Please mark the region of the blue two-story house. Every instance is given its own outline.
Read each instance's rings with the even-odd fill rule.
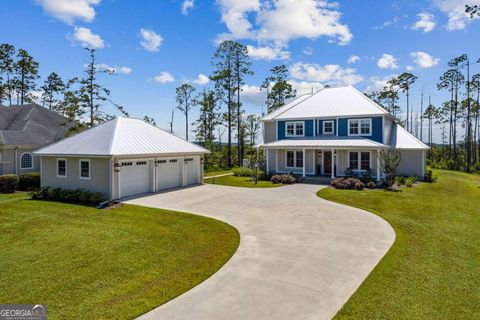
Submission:
[[[389,113],[379,105],[351,86],[325,88],[316,93],[301,96],[263,118],[263,137],[266,160],[266,170],[271,173],[283,173],[290,172],[304,176],[311,175],[322,175],[330,177],[343,176],[348,172],[359,173],[368,172],[379,181],[384,177],[380,150],[397,149],[402,153],[398,174],[403,175],[413,175],[423,178],[425,174],[425,163],[427,146],[399,125]]]

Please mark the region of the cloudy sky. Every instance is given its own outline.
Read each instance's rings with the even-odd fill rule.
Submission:
[[[242,95],[248,113],[261,113],[264,96],[258,87],[272,66],[285,63],[289,68],[290,80],[300,93],[313,91],[322,84],[351,84],[363,91],[379,90],[390,76],[410,71],[419,77],[412,94],[413,108],[420,108],[420,91],[432,96],[433,103],[440,104],[445,98],[445,94],[437,92],[435,84],[450,58],[466,52],[474,61],[480,58],[480,19],[471,19],[464,14],[465,0],[395,1],[375,1],[253,0],[219,0],[215,1],[189,0],[122,1],[114,0],[5,0],[1,2],[0,19],[0,42],[6,42],[29,51],[40,64],[42,78],[54,71],[67,78],[81,75],[87,56],[82,47],[98,48],[97,61],[101,68],[116,70],[115,76],[102,75],[100,80],[111,89],[113,101],[123,105],[134,116],[150,115],[160,127],[167,127],[171,111],[175,104],[175,87],[184,82],[190,82],[199,90],[212,87],[207,77],[211,74],[211,59],[216,43],[225,39],[237,40],[248,47],[253,63],[254,75],[248,78]],[[183,117],[176,111],[175,132],[183,136]],[[472,67],[472,73],[480,73],[480,63]],[[469,4],[480,4],[480,0],[469,0]]]

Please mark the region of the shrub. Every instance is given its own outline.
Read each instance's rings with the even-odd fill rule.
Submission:
[[[76,203],[90,205],[96,205],[100,203],[106,199],[103,194],[98,192],[94,192],[88,191],[81,189],[68,190],[59,188],[54,188],[46,187],[30,192],[31,198],[35,200],[41,200],[56,201],[72,203]]]
[[[413,176],[406,178],[405,183],[406,187],[412,187],[415,183],[417,181],[417,177]]]
[[[406,179],[408,179],[404,176],[398,176],[396,177],[395,178],[395,182],[398,186],[405,185],[406,183]]]
[[[30,191],[35,189],[40,188],[40,173],[38,172],[33,172],[31,173],[24,173],[19,175],[19,179],[18,190],[26,191]]]
[[[425,182],[429,182],[431,183],[436,181],[437,180],[437,176],[434,174],[432,169],[428,168],[427,169],[425,175]]]
[[[236,167],[232,169],[232,171],[234,176],[249,177],[255,177],[255,169],[249,168],[240,167]],[[257,172],[257,176],[260,177],[264,174],[262,170],[258,170]]]
[[[296,182],[296,177],[290,174],[286,174],[278,175],[280,174],[276,174],[272,176],[270,180],[271,182],[276,184],[280,183],[285,184],[292,184]]]
[[[475,173],[480,173],[480,162],[476,162],[472,167],[472,171],[477,172]]]
[[[332,180],[331,183],[332,186],[337,189],[343,189],[362,190],[365,186],[365,184],[360,180],[356,178],[348,177],[343,177],[341,178],[337,178]]]
[[[18,186],[19,181],[19,177],[17,175],[13,174],[8,174],[4,175],[0,175],[0,193],[13,193],[16,189]]]
[[[366,183],[365,186],[370,189],[374,189],[378,186],[377,185],[374,181],[370,181]]]

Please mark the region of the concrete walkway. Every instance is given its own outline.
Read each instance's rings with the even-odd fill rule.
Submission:
[[[233,173],[224,173],[226,174],[222,174],[211,176],[205,176],[204,179],[208,179],[213,178],[221,177],[233,175]]]
[[[205,185],[157,194],[127,201],[132,204],[190,212],[212,217],[226,222],[236,227],[241,235],[240,247],[228,263],[210,278],[184,294],[140,317],[140,319],[166,319],[170,320],[191,319],[201,320],[226,319],[331,319],[363,281],[391,246],[395,237],[394,231],[389,224],[377,216],[368,212],[322,200],[315,195],[320,186],[297,184],[279,188],[263,189],[236,188],[213,185]]]

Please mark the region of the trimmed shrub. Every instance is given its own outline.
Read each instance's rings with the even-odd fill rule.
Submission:
[[[405,183],[406,187],[412,187],[415,183],[417,181],[417,177],[413,176],[406,178]]]
[[[19,179],[18,190],[27,191],[29,191],[40,188],[40,173],[38,172],[34,172],[30,173],[24,173],[19,175]]]
[[[370,189],[374,189],[378,186],[377,185],[374,181],[370,181],[366,183],[365,186]]]
[[[436,181],[437,180],[437,176],[434,174],[432,169],[428,168],[427,169],[425,175],[425,182],[429,182],[432,183]]]
[[[272,183],[277,184],[281,183],[282,181],[282,176],[278,174],[273,174],[275,175],[272,175],[271,179],[270,179]]]
[[[13,174],[7,174],[5,175],[0,175],[0,193],[12,193],[17,189],[19,181],[19,177],[17,175]]]
[[[408,179],[404,176],[396,176],[395,179],[395,183],[400,186],[406,184],[406,179]]]
[[[250,168],[238,167],[234,167],[232,170],[234,176],[245,177],[255,177],[255,169]],[[257,172],[257,176],[260,177],[264,175],[264,174],[262,170],[258,170]]]
[[[282,184],[291,184],[296,183],[296,177],[290,174],[285,174],[279,175],[281,174],[276,174],[271,177],[270,181],[275,184],[281,183]]]
[[[68,190],[59,188],[54,188],[46,187],[30,192],[31,199],[38,200],[58,201],[63,202],[83,204],[90,205],[96,205],[100,203],[105,200],[105,196],[101,193],[97,192],[93,192],[81,189]]]
[[[348,177],[340,177],[342,178],[337,178],[332,180],[330,185],[337,189],[345,189],[358,190],[362,190],[365,186],[365,184],[360,180],[356,178]]]

